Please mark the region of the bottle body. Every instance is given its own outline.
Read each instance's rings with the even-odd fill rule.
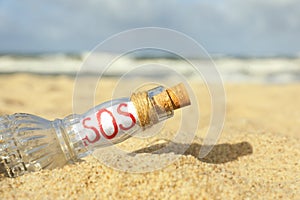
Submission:
[[[107,102],[99,105],[82,115],[70,115],[62,120],[58,119],[51,121],[29,114],[21,113],[3,116],[0,117],[0,167],[5,170],[10,177],[14,177],[22,175],[27,172],[31,172],[38,171],[42,169],[51,169],[64,166],[67,163],[73,162],[91,153],[97,148],[110,145],[121,142],[130,137],[132,133],[140,129],[137,124],[138,120],[133,106],[128,97]]]

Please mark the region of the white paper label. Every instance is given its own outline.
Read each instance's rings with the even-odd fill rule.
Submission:
[[[85,146],[96,143],[102,143],[108,140],[111,140],[123,134],[121,133],[127,133],[136,126],[138,119],[137,113],[135,108],[132,102],[124,102],[112,106],[107,108],[100,109],[94,113],[87,116],[80,121],[80,134]]]

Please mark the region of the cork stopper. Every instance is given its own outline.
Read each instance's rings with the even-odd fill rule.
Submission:
[[[177,85],[170,88],[166,90],[172,102],[174,110],[180,108],[187,106],[191,104],[188,93],[183,83],[181,83]]]
[[[155,101],[156,108],[162,112],[171,112],[174,110],[187,106],[191,104],[190,101],[187,91],[183,83],[181,83],[177,85],[167,89],[164,91],[154,96],[153,97],[154,103]]]
[[[131,100],[134,104],[137,110],[139,118],[139,122],[142,127],[150,126],[157,123],[163,119],[173,116],[173,110],[187,106],[191,104],[188,93],[183,83],[179,83],[181,84],[176,85],[161,92],[151,97],[148,96],[148,92],[132,93]]]

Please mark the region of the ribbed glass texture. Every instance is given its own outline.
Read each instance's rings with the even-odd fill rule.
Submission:
[[[49,168],[49,169],[62,166],[67,162],[57,137],[56,138],[55,130],[52,125],[51,121],[29,114],[16,114],[12,115],[0,116],[0,167],[7,172],[8,176],[13,177],[19,176],[27,172],[31,172]]]

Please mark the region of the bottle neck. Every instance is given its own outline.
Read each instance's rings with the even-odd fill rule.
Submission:
[[[62,119],[57,119],[52,122],[59,142],[62,150],[63,151],[65,156],[68,161],[74,162],[90,154],[90,153],[83,143],[83,142],[79,134],[76,130],[76,125],[81,122],[80,121],[80,116],[78,115],[70,115],[65,118],[61,120]]]

